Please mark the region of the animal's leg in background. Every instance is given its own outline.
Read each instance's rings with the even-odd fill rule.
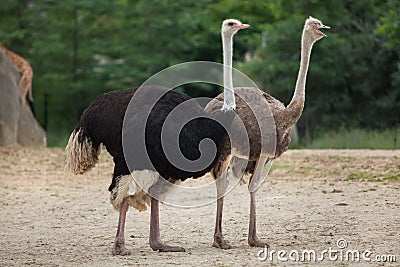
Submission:
[[[157,183],[151,187],[151,194],[152,192],[151,200],[151,204],[150,227],[150,235],[149,240],[150,246],[154,251],[157,250],[161,252],[183,252],[186,250],[182,247],[176,246],[171,246],[163,244],[160,238],[159,214],[159,202],[157,199],[159,196],[161,190],[160,185],[161,184]]]
[[[246,159],[244,159],[236,157],[232,157],[229,167],[230,168],[235,179],[239,180],[240,182],[240,184],[244,184],[245,182],[243,178],[246,169],[246,165],[251,163]]]
[[[21,74],[20,79],[20,89],[21,97],[25,105],[26,104],[27,104],[26,98],[28,95],[29,100],[33,102],[32,89],[32,78],[33,74],[31,69],[26,68]]]
[[[255,170],[251,178],[249,183],[250,199],[250,216],[249,227],[248,240],[248,244],[253,247],[263,247],[268,246],[268,244],[259,240],[257,236],[256,229],[256,194],[264,178],[263,171],[265,165],[268,159],[269,158],[261,156],[257,161]]]
[[[126,197],[123,201],[121,205],[119,216],[119,220],[118,224],[117,233],[115,240],[114,247],[112,253],[114,255],[127,255],[128,253],[127,249],[125,247],[124,231],[125,227],[126,215],[127,212],[129,207],[128,200],[129,197]]]
[[[213,247],[224,249],[229,249],[233,247],[225,241],[223,237],[222,228],[222,217],[223,207],[224,195],[228,187],[229,183],[227,179],[227,167],[230,161],[230,156],[226,161],[218,163],[213,171],[214,176],[217,188],[217,203],[216,222],[215,227]]]

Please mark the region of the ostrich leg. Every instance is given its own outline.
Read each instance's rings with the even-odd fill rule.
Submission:
[[[222,216],[223,208],[224,194],[228,185],[227,176],[226,174],[223,174],[220,178],[216,180],[217,190],[217,205],[216,222],[215,227],[214,238],[213,247],[221,248],[224,249],[228,249],[233,248],[224,240],[222,232]]]
[[[248,244],[253,247],[263,247],[268,246],[268,244],[259,240],[256,233],[256,193],[260,186],[263,180],[263,170],[265,165],[268,160],[268,157],[261,156],[257,161],[255,170],[250,180],[249,186],[250,196],[250,216],[249,227],[248,240]]]
[[[217,188],[217,205],[216,222],[215,227],[213,247],[224,249],[229,249],[233,247],[224,240],[222,232],[222,215],[223,207],[224,195],[229,184],[227,177],[227,168],[230,161],[231,157],[228,157],[228,159],[222,162],[219,162],[213,171],[214,176]]]
[[[128,253],[127,249],[125,247],[124,233],[126,216],[129,207],[128,202],[128,197],[126,197],[123,201],[121,205],[119,216],[119,220],[118,224],[117,233],[115,240],[114,247],[112,251],[113,256],[114,255],[127,255]]]
[[[163,244],[160,238],[159,217],[159,203],[158,199],[160,191],[160,187],[158,183],[153,186],[152,190],[151,205],[150,228],[150,235],[149,240],[150,246],[154,251],[158,250],[160,252],[185,252],[185,249],[183,247],[175,246],[171,246]]]

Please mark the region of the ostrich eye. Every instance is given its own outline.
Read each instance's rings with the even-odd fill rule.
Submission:
[[[232,26],[236,24],[234,22],[230,22],[229,21],[228,26]]]

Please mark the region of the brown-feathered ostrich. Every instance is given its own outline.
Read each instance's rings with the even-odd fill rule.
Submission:
[[[250,217],[248,237],[248,242],[250,246],[263,247],[267,244],[258,239],[256,233],[256,206],[255,195],[263,179],[262,175],[262,171],[267,162],[279,157],[287,150],[290,140],[291,127],[297,122],[301,115],[304,107],[305,97],[305,89],[306,79],[312,47],[315,42],[327,36],[319,30],[325,28],[330,28],[315,18],[309,17],[305,22],[301,42],[301,56],[300,67],[293,97],[289,105],[285,107],[284,104],[267,93],[261,91],[256,88],[235,88],[236,94],[236,103],[237,107],[236,111],[246,128],[250,144],[250,155],[244,155],[245,153],[240,151],[241,147],[233,144],[232,151],[233,158],[231,162],[232,173],[237,176],[246,173],[252,174],[249,181],[250,201]],[[272,113],[276,129],[276,145],[274,155],[270,155],[261,153],[261,147],[266,144],[261,144],[261,134],[259,125],[254,115],[252,110],[262,109],[259,103],[245,102],[242,97],[237,95],[248,96],[248,99],[260,99],[265,98]],[[220,197],[217,201],[217,213],[213,246],[225,249],[232,248],[224,239],[222,232],[222,219],[223,197],[226,186],[223,185],[223,180],[217,179],[217,190]],[[245,170],[241,170],[235,169],[235,162],[239,162],[241,157],[249,161]],[[212,110],[215,105],[225,97],[221,94],[207,105],[206,110]],[[215,170],[224,162],[221,161],[216,165]]]
[[[113,91],[97,97],[84,112],[69,139],[66,149],[67,156],[66,168],[77,174],[81,174],[91,169],[97,163],[100,150],[100,145],[103,144],[112,157],[115,165],[112,182],[109,188],[111,193],[110,200],[115,209],[119,210],[119,221],[113,251],[113,255],[127,255],[124,239],[124,230],[127,211],[130,205],[139,210],[147,210],[147,204],[151,206],[149,243],[153,250],[175,252],[184,251],[183,247],[164,245],[160,239],[159,220],[159,196],[165,188],[160,189],[159,185],[165,181],[161,177],[172,183],[181,180],[200,177],[210,171],[220,157],[229,160],[230,150],[222,150],[221,145],[227,136],[224,126],[229,127],[235,116],[235,99],[232,86],[231,61],[232,56],[228,54],[231,49],[233,35],[240,29],[247,28],[248,24],[243,24],[237,20],[230,19],[223,22],[221,30],[226,53],[224,57],[224,75],[230,75],[224,78],[224,86],[225,95],[222,108],[217,109],[210,113],[206,113],[202,107],[192,101],[190,105],[186,105],[186,113],[190,113],[193,119],[181,128],[179,114],[172,125],[165,126],[163,123],[175,108],[191,99],[187,95],[157,86],[150,86],[131,89]],[[179,130],[179,151],[171,151],[176,154],[181,153],[188,159],[194,161],[201,157],[200,142],[206,139],[211,139],[216,146],[216,153],[206,167],[194,170],[183,170],[178,168],[168,160],[162,146],[176,140],[175,130]],[[136,140],[129,135],[129,131],[134,132],[143,129],[145,140]],[[170,130],[171,139],[161,140],[161,134],[165,129]],[[134,139],[130,146],[126,148],[123,138]],[[133,159],[128,158],[125,149],[134,152]],[[146,119],[143,115],[145,110],[151,111]],[[140,150],[140,145],[145,142],[145,150]],[[133,106],[129,104],[131,99],[135,101]],[[221,164],[227,168],[229,162]],[[126,126],[128,130],[128,136],[124,131]],[[146,161],[147,155],[151,162]]]

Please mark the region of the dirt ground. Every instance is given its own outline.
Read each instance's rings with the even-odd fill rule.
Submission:
[[[291,150],[275,161],[272,171],[257,195],[257,224],[259,237],[269,243],[270,250],[280,250],[288,252],[279,259],[275,253],[272,264],[270,257],[263,262],[258,259],[260,248],[252,248],[247,245],[249,197],[246,185],[236,187],[225,199],[223,227],[226,239],[234,246],[232,250],[222,250],[211,247],[215,217],[215,204],[198,208],[186,209],[161,205],[161,236],[166,243],[186,247],[186,253],[162,253],[152,251],[148,244],[149,222],[149,211],[139,213],[132,209],[128,212],[126,231],[126,246],[133,251],[131,256],[111,256],[111,250],[116,230],[118,215],[110,204],[108,191],[113,165],[110,157],[103,152],[99,164],[86,175],[77,176],[64,172],[64,154],[62,149],[31,149],[17,147],[13,148],[0,148],[0,266],[7,266],[115,266],[146,265],[161,266],[170,265],[193,266],[237,266],[306,265],[346,266],[356,264],[350,259],[329,260],[326,253],[323,261],[315,263],[306,259],[296,263],[288,257],[290,251],[314,250],[319,258],[321,252],[330,248],[346,253],[348,249],[357,250],[361,254],[369,252],[366,256],[372,260],[378,255],[395,255],[397,262],[389,263],[368,262],[361,259],[362,266],[371,265],[400,266],[400,151],[354,150]],[[337,243],[338,239],[345,239],[348,247],[338,250]],[[291,253],[293,260],[297,254]]]

